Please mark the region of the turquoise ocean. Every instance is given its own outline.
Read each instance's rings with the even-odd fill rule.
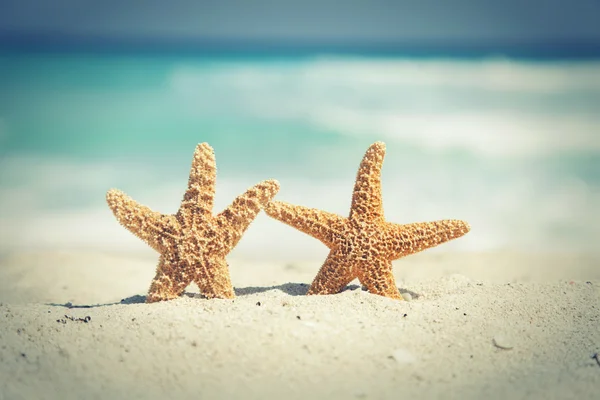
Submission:
[[[0,252],[25,251],[44,247],[98,249],[109,251],[149,251],[143,243],[120,227],[104,202],[105,191],[116,186],[142,203],[165,213],[176,212],[186,185],[194,145],[206,141],[214,147],[218,165],[216,212],[225,207],[238,194],[262,179],[275,178],[282,184],[277,199],[344,214],[348,212],[356,170],[366,148],[375,141],[384,141],[388,147],[382,175],[385,213],[389,220],[401,223],[451,218],[469,220],[473,230],[465,237],[440,247],[439,251],[479,251],[498,250],[600,252],[600,61],[513,60],[505,58],[419,58],[350,56],[256,57],[41,53],[0,54]],[[319,257],[328,251],[319,242],[260,214],[234,252],[240,256]]]

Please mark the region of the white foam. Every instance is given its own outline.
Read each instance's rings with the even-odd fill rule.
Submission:
[[[351,85],[361,83],[386,87],[393,86],[446,87],[477,88],[496,91],[505,91],[547,93],[559,91],[589,89],[600,90],[600,62],[574,63],[557,62],[553,63],[543,63],[516,61],[499,58],[492,58],[480,61],[466,60],[445,60],[441,59],[421,60],[400,59],[358,60],[341,59],[322,59],[315,62],[307,75],[334,82],[344,82]]]
[[[438,150],[450,148],[459,149],[466,148],[480,155],[504,156],[513,155],[521,156],[544,155],[565,151],[578,150],[600,151],[600,139],[596,132],[600,131],[600,116],[588,116],[590,117],[550,115],[539,116],[515,112],[480,112],[413,114],[398,112],[382,112],[346,109],[321,109],[312,116],[314,123],[325,128],[356,135],[376,135],[384,138]]]
[[[195,88],[204,87],[213,83],[247,89],[273,88],[277,87],[281,89],[302,87],[309,91],[319,92],[317,85],[325,87],[353,87],[388,88],[396,86],[443,87],[477,88],[495,91],[505,91],[547,93],[577,90],[600,90],[600,61],[580,62],[548,62],[542,63],[518,61],[497,58],[479,61],[467,60],[439,60],[335,58],[318,58],[294,64],[280,63],[214,64],[219,68],[209,68],[193,63],[182,64],[174,69],[170,79],[171,84],[174,89],[187,92],[195,92]]]
[[[328,59],[324,58],[290,64],[282,63],[248,63],[224,64],[214,68],[201,67],[192,63],[176,67],[169,78],[174,96],[184,99],[190,110],[197,110],[197,114],[228,112],[260,119],[288,121],[343,135],[368,135],[434,149],[458,148],[485,156],[540,155],[568,150],[600,151],[600,139],[596,133],[600,130],[600,105],[600,62],[548,63],[520,62],[497,59],[480,61],[418,60]],[[572,101],[579,102],[571,109]]]

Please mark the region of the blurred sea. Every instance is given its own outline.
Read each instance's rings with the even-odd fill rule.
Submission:
[[[71,248],[75,247],[122,251],[149,251],[142,242],[119,226],[103,200],[107,189],[117,187],[144,204],[162,212],[175,212],[184,192],[195,144],[206,141],[215,148],[218,168],[216,212],[226,206],[238,194],[262,179],[275,178],[283,185],[277,199],[347,215],[356,169],[369,143],[381,140],[388,144],[383,173],[384,205],[387,219],[400,223],[449,218],[465,219],[472,224],[472,233],[439,248],[446,251],[508,250],[598,252],[600,236],[600,61],[517,61],[501,58],[479,59],[406,59],[390,57],[292,57],[282,58],[96,55],[74,54],[5,54],[0,55],[0,252],[42,247]],[[321,243],[260,214],[234,253],[254,257],[320,257],[328,252]]]

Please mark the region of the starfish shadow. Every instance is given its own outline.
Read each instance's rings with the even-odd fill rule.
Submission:
[[[235,288],[235,295],[242,297],[248,295],[259,293],[262,293],[274,290],[279,290],[291,296],[302,296],[307,294],[309,285],[302,283],[287,283],[280,285],[276,285],[268,287],[253,287]],[[133,295],[122,299],[118,302],[101,303],[93,304],[74,304],[70,302],[62,303],[45,303],[45,305],[56,307],[63,307],[69,309],[88,309],[108,306],[119,305],[145,304],[147,295]],[[185,292],[180,296],[197,299],[205,299],[207,298],[200,293]]]
[[[240,297],[277,290],[281,291],[291,296],[303,296],[307,295],[309,285],[304,283],[287,283],[283,284],[266,287],[258,287],[254,286],[239,288],[234,288],[236,296]],[[71,309],[88,309],[108,306],[119,305],[146,304],[146,296],[142,295],[133,295],[122,299],[118,302],[102,303],[87,305],[72,304],[71,302],[63,303],[44,303],[49,306],[60,307]],[[345,287],[341,292],[358,290],[367,291],[366,288],[360,285],[352,284]],[[207,299],[200,293],[185,292],[180,296],[197,299]],[[403,293],[409,293],[415,299],[419,298],[421,294],[405,289],[398,288]]]
[[[268,287],[254,287],[236,288],[235,290],[236,296],[242,296],[254,294],[258,293],[262,293],[274,290],[278,290],[283,292],[291,296],[301,296],[306,295],[308,291],[309,285],[304,283],[287,283],[280,285],[276,285]]]
[[[258,293],[263,293],[274,290],[279,290],[291,296],[306,296],[310,285],[303,283],[287,283],[280,285],[276,285],[268,287],[254,287],[234,288],[236,296],[241,297]],[[349,284],[341,292],[359,290],[367,292],[369,291],[365,287],[357,284]],[[401,288],[397,289],[402,293],[408,293],[415,299],[421,296],[420,294],[410,290]],[[197,294],[187,293],[192,297],[202,298],[203,295]]]
[[[257,287],[255,286],[234,288],[236,297],[242,297],[254,294],[267,292],[275,290],[281,291],[291,296],[305,296],[308,291],[309,285],[304,283],[286,283],[279,285],[275,285],[267,287]],[[200,293],[195,293],[185,292],[182,296],[199,299],[205,299],[207,298]]]
[[[70,309],[86,309],[117,305],[126,304],[124,305],[139,304],[143,304],[146,300],[146,296],[140,295],[135,295],[122,299],[117,302],[102,303],[92,304],[74,304],[70,302],[62,303],[45,303],[45,305],[56,307],[62,307]]]
[[[69,309],[88,309],[108,306],[122,304],[119,302],[104,303],[90,304],[72,304],[71,302],[68,302],[64,303],[44,303],[44,305],[55,307],[61,307]]]

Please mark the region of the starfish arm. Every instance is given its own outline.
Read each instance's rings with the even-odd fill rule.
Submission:
[[[154,211],[147,207],[140,204],[124,193],[116,189],[112,189],[107,192],[106,198],[108,205],[119,222],[123,226],[145,242],[158,252],[163,252],[165,248],[170,247],[179,234],[179,225],[175,217],[171,215],[164,215]]]
[[[146,300],[147,303],[151,303],[161,301],[174,299],[181,295],[185,289],[190,283],[194,277],[193,271],[188,270],[181,261],[174,257],[170,257],[165,255],[161,255],[159,261],[155,277],[152,282]]]
[[[201,294],[208,298],[217,298],[230,299],[235,297],[234,290],[231,283],[229,271],[227,263],[224,257],[214,257],[203,261],[205,262],[196,265],[196,271],[194,281],[199,288]]]
[[[327,258],[314,279],[308,291],[307,295],[319,295],[334,294],[338,293],[354,279],[356,275],[351,265],[341,251],[337,250],[332,250],[329,254]]]
[[[361,262],[357,268],[358,278],[361,283],[365,286],[370,293],[394,299],[403,300],[396,285],[391,262],[387,260],[376,259],[374,260]]]
[[[261,208],[270,201],[277,193],[279,189],[279,183],[275,180],[266,180],[250,188],[243,194],[237,197],[230,206],[223,211],[216,217],[217,223],[221,228],[222,236],[224,237],[225,245],[231,250],[239,241],[247,228],[257,215]]]
[[[197,145],[194,154],[188,182],[188,187],[184,196],[178,215],[180,217],[184,214],[191,216],[199,212],[203,214],[212,214],[214,201],[216,177],[216,163],[214,151],[212,147],[206,143]],[[184,220],[188,220],[187,216]]]
[[[385,224],[386,236],[390,239],[387,240],[390,259],[394,260],[438,245],[448,241],[462,236],[469,232],[470,227],[467,222],[459,220],[440,220],[432,222],[408,224],[404,225],[389,223]]]
[[[362,221],[365,220],[383,220],[383,210],[381,188],[381,170],[385,153],[385,144],[382,142],[376,142],[367,150],[360,165],[357,175],[352,198],[352,204],[350,214],[350,219]]]
[[[317,209],[294,205],[283,202],[276,201],[270,203],[265,207],[265,211],[268,215],[309,235],[319,240],[331,249],[335,246],[335,242],[347,225],[347,219],[339,215],[323,211]]]

